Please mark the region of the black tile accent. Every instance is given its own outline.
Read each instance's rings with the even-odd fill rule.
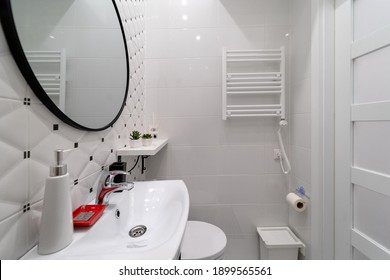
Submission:
[[[104,138],[103,139],[102,137],[101,142],[104,142]]]
[[[90,194],[91,193],[93,192],[93,188],[91,187],[89,190]]]
[[[118,139],[120,139],[120,135],[118,135]]]
[[[78,143],[76,143],[78,142],[74,143],[74,148],[78,148]]]
[[[23,104],[28,106],[31,105],[31,101],[30,98],[24,98]]]
[[[104,166],[102,166],[101,168],[102,172],[104,170]]]
[[[53,124],[53,131],[55,131],[59,130],[59,125],[57,124]]]
[[[30,158],[30,151],[24,151],[23,154],[23,158],[25,159]]]
[[[77,185],[78,183],[78,179],[75,179],[74,181],[74,185]]]
[[[111,149],[111,153],[113,153],[113,149]]]
[[[93,160],[93,156],[90,156],[89,160],[92,161]]]
[[[23,213],[24,213],[30,210],[31,208],[30,207],[30,203],[26,203],[28,204],[23,205]]]

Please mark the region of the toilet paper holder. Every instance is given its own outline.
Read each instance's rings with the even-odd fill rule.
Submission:
[[[307,194],[304,188],[304,187],[301,186],[297,188],[296,191],[299,196],[304,196],[309,199],[310,199],[310,198],[309,194]]]

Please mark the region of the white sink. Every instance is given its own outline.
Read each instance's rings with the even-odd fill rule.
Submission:
[[[137,182],[132,190],[119,193],[113,193],[110,198],[110,202],[103,215],[91,228],[76,228],[73,241],[68,247],[54,254],[48,255],[38,255],[36,246],[21,259],[135,259],[139,260],[146,259],[178,259],[180,244],[183,237],[189,210],[189,199],[187,189],[183,181],[175,180],[173,181],[159,181]],[[138,225],[146,225],[146,231],[141,237],[130,237],[129,230]]]

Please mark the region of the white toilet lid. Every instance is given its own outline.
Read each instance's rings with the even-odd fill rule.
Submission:
[[[181,247],[181,259],[186,260],[193,260],[218,259],[224,252],[227,242],[226,236],[222,230],[216,226],[211,224],[199,221],[188,221],[187,224]]]

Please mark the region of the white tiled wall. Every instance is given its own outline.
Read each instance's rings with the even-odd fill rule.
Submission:
[[[226,259],[259,259],[259,248],[256,226],[279,226],[288,224],[288,207],[284,200],[288,190],[286,177],[282,174],[278,163],[273,160],[273,149],[278,147],[276,135],[278,119],[232,119],[222,122],[221,109],[221,59],[222,47],[246,49],[286,47],[289,60],[290,36],[290,0],[151,0],[147,2],[146,55],[146,95],[145,111],[146,123],[151,121],[152,112],[155,113],[161,136],[169,138],[169,145],[156,156],[148,159],[147,179],[183,179],[189,189],[191,203],[189,219],[207,221],[222,228],[228,236]]]
[[[310,196],[311,190],[311,66],[311,5],[309,0],[293,0],[291,4],[292,6],[292,12],[291,21],[292,25],[291,52],[291,87],[290,106],[291,112],[289,124],[290,130],[290,158],[292,169],[290,187],[290,191],[296,191],[294,190],[302,185]],[[306,211],[302,213],[298,213],[289,208],[289,225],[307,246],[306,255],[306,259],[310,259],[311,229],[311,209],[309,200],[309,206]]]
[[[73,148],[77,142],[78,147],[66,159],[71,179],[72,198],[73,208],[94,198],[94,193],[90,193],[90,189],[95,186],[102,168],[106,167],[116,159],[115,153],[117,148],[126,146],[129,132],[134,129],[143,130],[143,121],[144,85],[143,81],[144,33],[144,0],[117,0],[117,4],[121,14],[126,34],[127,43],[129,48],[131,71],[129,94],[125,109],[117,122],[110,128],[100,132],[90,132],[80,131],[68,126],[56,118],[40,102],[31,91],[18,69],[9,51],[2,29],[0,28],[0,180],[0,259],[17,259],[37,243],[38,231],[44,187],[44,181],[49,172],[49,166],[54,160],[53,150],[60,148]],[[141,174],[138,170],[132,174],[132,179],[140,179]],[[59,125],[59,130],[53,130],[54,123]],[[133,158],[129,158],[128,166],[133,165]]]

